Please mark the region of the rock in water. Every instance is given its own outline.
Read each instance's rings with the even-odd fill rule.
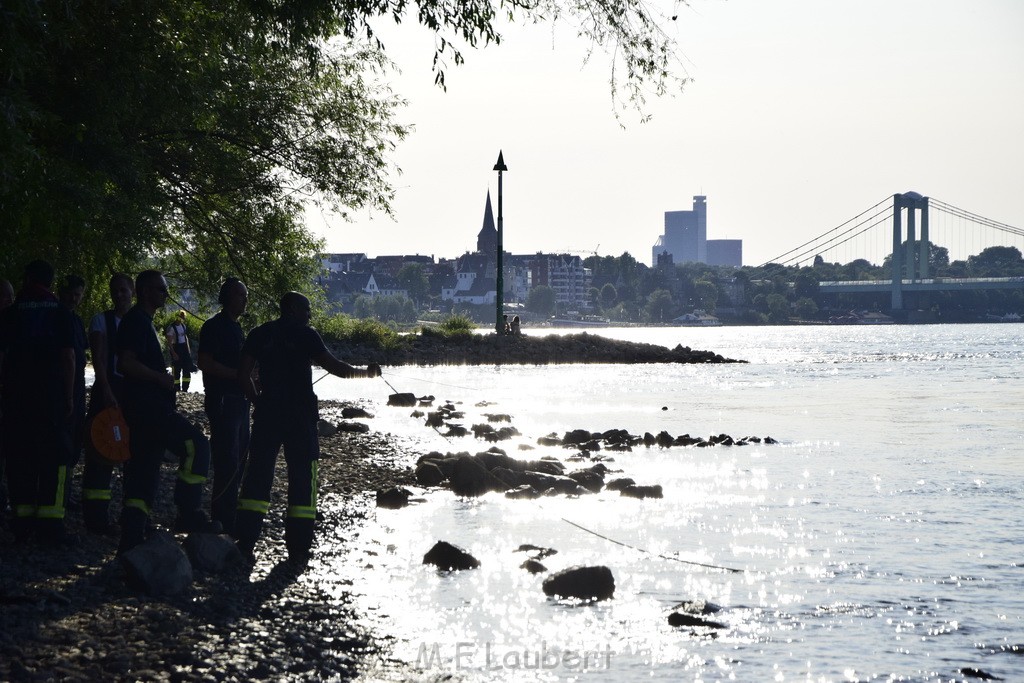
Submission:
[[[376,492],[376,503],[378,507],[389,509],[399,509],[408,505],[412,492],[402,487],[393,487],[386,490]]]
[[[444,541],[439,541],[424,555],[423,564],[432,564],[443,570],[449,571],[456,570],[474,569],[480,567],[480,562],[465,550],[459,547]]]
[[[702,617],[678,612],[675,612],[668,615],[668,622],[670,626],[677,627],[700,627],[718,629],[724,629],[728,627],[724,624],[719,622],[706,619]]]
[[[549,596],[557,596],[565,598],[576,598],[584,600],[603,600],[613,598],[615,587],[614,578],[610,569],[605,566],[577,566],[560,571],[545,579],[542,586],[544,593]]]
[[[417,405],[417,397],[411,393],[398,393],[389,395],[388,402],[388,406],[409,407],[413,407]]]

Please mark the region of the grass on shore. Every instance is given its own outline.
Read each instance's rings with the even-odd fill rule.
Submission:
[[[356,318],[343,314],[318,317],[313,324],[326,342],[365,346],[386,350],[395,350],[403,344],[403,336],[394,325],[367,318]],[[464,339],[474,334],[476,329],[475,323],[466,316],[456,315],[447,318],[437,325],[419,327],[414,332],[426,337],[441,339]]]

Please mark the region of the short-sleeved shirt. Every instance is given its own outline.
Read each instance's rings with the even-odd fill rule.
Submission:
[[[66,397],[60,357],[65,350],[73,348],[74,323],[70,311],[59,304],[54,294],[40,287],[23,290],[12,305],[0,313],[0,351],[4,356],[2,381],[4,412],[8,414],[30,414],[63,415]]]
[[[312,386],[312,359],[327,350],[322,338],[314,329],[291,321],[285,318],[280,318],[255,328],[249,335],[242,349],[242,355],[254,357],[258,364],[261,389],[260,403],[282,407],[316,407],[316,398]]]
[[[119,357],[123,358],[126,351],[130,350],[134,352],[137,360],[150,369],[162,373],[167,372],[161,343],[151,316],[139,306],[134,306],[125,315],[118,327],[115,348]],[[165,415],[175,411],[175,394],[150,381],[124,376],[122,386],[126,413],[138,413],[148,415]]]
[[[173,335],[173,344],[178,345],[183,344],[187,342],[187,331],[183,323],[177,322],[173,322],[165,327],[165,335]]]
[[[211,356],[213,360],[229,368],[237,369],[240,365],[241,351],[245,338],[241,325],[222,310],[204,323],[200,332],[200,352]],[[222,396],[228,394],[242,394],[241,388],[236,380],[204,373],[203,379],[205,392],[209,396]]]
[[[116,370],[116,334],[122,318],[118,317],[112,308],[102,313],[95,314],[91,319],[88,331],[90,336],[94,333],[101,333],[106,339],[107,365],[108,379],[112,387],[118,386],[122,376]],[[113,329],[109,329],[112,323]]]

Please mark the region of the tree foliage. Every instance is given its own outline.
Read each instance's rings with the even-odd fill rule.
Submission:
[[[527,297],[526,306],[527,310],[546,317],[555,313],[556,307],[556,297],[555,292],[551,287],[544,285],[538,285],[530,290]]]
[[[571,16],[578,32],[614,56],[612,80],[625,101],[640,104],[647,85],[660,94],[672,81],[673,50],[657,16],[640,0],[504,0],[498,5],[482,0],[455,3],[432,0],[250,2],[235,0],[130,0],[114,3],[73,0],[5,0],[0,10],[0,202],[5,247],[0,256],[0,274],[13,276],[25,262],[44,254],[62,271],[78,271],[97,284],[115,270],[137,270],[145,264],[165,268],[173,283],[211,294],[226,274],[247,280],[256,301],[274,301],[283,289],[309,287],[318,244],[303,227],[303,205],[321,200],[341,212],[366,208],[388,212],[393,193],[388,180],[390,152],[407,131],[395,121],[399,101],[382,83],[387,63],[370,25],[380,18],[415,22],[436,34],[435,72],[443,86],[446,59],[463,62],[462,49],[500,42],[499,19],[555,22]]]

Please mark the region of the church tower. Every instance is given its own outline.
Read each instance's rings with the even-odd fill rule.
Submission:
[[[493,216],[490,194],[488,189],[482,228],[478,234],[476,252],[490,256],[495,256],[497,249],[497,232]]]

